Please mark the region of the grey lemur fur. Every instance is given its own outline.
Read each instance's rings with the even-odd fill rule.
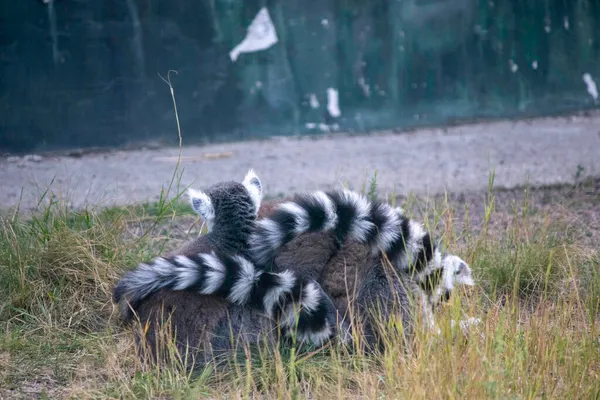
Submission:
[[[470,268],[456,256],[450,255],[442,256],[437,246],[432,245],[430,235],[424,231],[421,225],[405,217],[401,209],[393,209],[387,204],[375,202],[370,203],[363,197],[348,190],[330,193],[316,192],[297,196],[296,201],[280,204],[270,218],[260,220],[259,226],[252,235],[251,255],[256,262],[266,264],[288,242],[306,232],[331,230],[339,243],[352,242],[337,254],[335,249],[322,250],[314,248],[315,240],[312,246],[300,246],[295,249],[301,257],[287,257],[292,263],[281,262],[277,264],[279,270],[284,266],[294,270],[299,276],[311,270],[317,273],[328,295],[336,291],[335,285],[328,286],[327,271],[329,264],[345,263],[361,282],[356,291],[358,308],[364,310],[375,303],[387,309],[399,301],[406,326],[411,321],[406,288],[408,284],[410,292],[420,294],[428,300],[424,304],[423,311],[429,322],[433,324],[431,306],[443,296],[448,296],[456,283],[472,284]],[[384,251],[404,275],[403,279],[388,279],[379,259],[379,251]],[[321,340],[328,337],[317,324],[312,326],[310,319],[300,319],[299,330],[311,333]],[[348,308],[346,292],[346,301],[336,302],[340,309]],[[340,271],[329,270],[331,277],[340,276]],[[281,282],[271,279],[270,283],[274,289]],[[320,259],[310,254],[326,256]],[[367,324],[367,334],[373,328]],[[407,272],[415,275],[407,279]],[[315,325],[320,329],[313,333]],[[329,242],[321,239],[320,244]],[[159,260],[158,267],[165,261]],[[349,287],[346,280],[343,287]],[[336,286],[339,292],[340,281]]]
[[[278,268],[272,265],[275,257],[284,245],[306,233],[315,232],[332,232],[335,241],[342,249],[348,240],[355,246],[365,246],[371,253],[374,263],[380,262],[380,258],[385,255],[392,265],[395,272],[400,274],[406,284],[416,285],[416,292],[423,300],[423,312],[431,328],[435,328],[433,317],[433,306],[449,297],[456,284],[471,286],[474,284],[470,267],[458,257],[448,253],[442,254],[439,245],[435,243],[430,233],[425,231],[422,224],[408,218],[401,208],[394,208],[387,204],[377,201],[370,202],[366,197],[348,190],[339,190],[326,193],[320,191],[298,194],[293,201],[288,201],[278,205],[269,217],[259,220],[250,240],[250,256],[256,263]],[[376,274],[380,274],[381,266],[373,265]],[[320,280],[328,294],[333,295],[331,290]],[[364,253],[365,260],[370,257]]]
[[[273,320],[279,320],[288,337],[293,333],[298,318],[297,338],[320,345],[336,333],[335,309],[331,300],[314,280],[306,277],[297,278],[291,271],[265,272],[256,268],[244,255],[261,201],[262,185],[252,170],[246,175],[243,183],[227,182],[216,184],[205,192],[190,190],[189,194],[194,210],[204,217],[209,227],[209,232],[176,251],[143,264],[126,274],[117,284],[113,293],[114,300],[119,306],[124,320],[129,321],[147,298],[156,292],[177,291],[194,291],[203,295],[225,298],[229,302],[243,306],[249,305],[254,311],[261,312]],[[206,319],[211,320],[211,307],[207,307]],[[215,299],[205,299],[209,304],[213,304]],[[300,305],[299,313],[293,305]],[[220,318],[217,312],[214,318]]]
[[[407,217],[401,208],[394,208],[385,203],[377,201],[369,202],[364,196],[346,189],[327,193],[319,191],[300,194],[293,200],[280,204],[271,216],[258,221],[250,240],[250,255],[254,262],[260,264],[272,263],[275,256],[284,244],[305,233],[332,231],[340,244],[348,239],[368,246],[376,256],[385,255],[397,271],[409,274],[435,302],[440,295],[447,296],[456,283],[468,285],[474,285],[470,267],[458,257],[451,254],[442,254],[438,244],[434,243],[430,233],[425,231],[423,225]]]

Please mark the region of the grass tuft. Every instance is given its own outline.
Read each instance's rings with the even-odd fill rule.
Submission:
[[[0,294],[5,300],[0,311],[0,317],[4,320],[15,318],[46,321],[48,328],[59,326],[78,327],[92,331],[106,324],[106,313],[98,313],[106,306],[111,285],[124,268],[135,261],[130,251],[122,247],[120,236],[124,229],[124,222],[119,219],[111,219],[109,223],[100,219],[95,212],[69,213],[52,204],[44,209],[40,216],[36,215],[26,220],[18,216],[9,219],[0,217],[0,258],[2,265],[0,272]]]

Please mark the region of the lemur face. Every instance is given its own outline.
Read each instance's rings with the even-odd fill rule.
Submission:
[[[444,274],[443,285],[445,290],[453,290],[456,285],[474,286],[475,282],[473,278],[471,269],[467,263],[457,256],[448,253],[443,259],[442,263],[444,270]]]
[[[246,175],[242,183],[234,182],[224,182],[216,184],[204,191],[189,188],[187,193],[194,211],[205,220],[209,231],[211,231],[217,219],[231,220],[245,213],[249,212],[256,216],[260,207],[262,199],[262,185],[260,180],[251,168]]]

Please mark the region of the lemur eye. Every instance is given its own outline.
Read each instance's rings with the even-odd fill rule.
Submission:
[[[455,270],[455,275],[459,275],[466,267],[466,264],[463,262],[461,262],[458,267],[456,271]]]

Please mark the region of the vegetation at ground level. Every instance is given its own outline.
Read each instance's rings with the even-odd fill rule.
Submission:
[[[136,359],[131,332],[118,326],[110,290],[123,271],[198,233],[200,227],[187,206],[164,201],[149,205],[114,209],[73,211],[44,198],[35,214],[27,215],[14,210],[1,214],[0,225],[0,397],[93,398],[192,398],[205,397],[332,398],[597,398],[600,394],[600,333],[598,322],[600,300],[600,230],[587,217],[600,215],[600,197],[596,181],[570,188],[500,191],[464,196],[450,195],[427,199],[410,197],[396,199],[444,237],[446,244],[471,264],[479,285],[472,291],[457,293],[437,317],[443,333],[438,337],[419,333],[408,355],[401,343],[390,336],[387,350],[379,354],[352,354],[341,348],[330,348],[307,355],[273,349],[269,356],[236,360],[227,370],[216,372],[209,368],[192,377],[176,364],[170,368],[147,365]],[[464,336],[451,330],[449,320],[477,317],[483,322]],[[376,186],[373,181],[364,191],[375,196]]]

